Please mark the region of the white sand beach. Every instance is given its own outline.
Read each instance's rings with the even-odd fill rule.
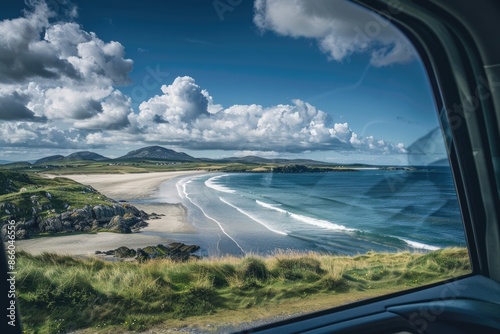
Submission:
[[[144,246],[173,242],[168,238],[168,234],[185,233],[196,233],[196,229],[187,221],[186,208],[179,204],[138,204],[133,202],[134,199],[142,199],[150,197],[158,190],[161,183],[170,179],[186,175],[202,173],[194,171],[182,171],[178,172],[167,172],[118,174],[63,175],[83,184],[89,185],[110,198],[130,201],[136,207],[148,213],[155,213],[161,215],[161,219],[152,219],[148,221],[149,225],[138,233],[124,234],[103,232],[94,234],[81,234],[21,240],[16,241],[16,245],[19,250],[24,250],[34,254],[39,254],[43,252],[52,252],[71,255],[93,255],[96,250],[104,251],[124,246],[131,248],[146,247]],[[50,175],[54,177],[58,175]]]

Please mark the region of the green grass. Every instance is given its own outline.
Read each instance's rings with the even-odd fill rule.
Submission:
[[[227,257],[223,258],[210,258],[178,264],[169,260],[155,260],[144,263],[130,262],[107,262],[94,258],[77,258],[52,254],[35,256],[19,251],[17,261],[17,288],[22,322],[27,333],[62,333],[85,327],[92,332],[117,332],[129,330],[144,330],[153,326],[168,327],[185,319],[192,324],[209,322],[214,329],[230,316],[235,321],[252,317],[270,317],[283,312],[283,303],[302,312],[315,310],[319,306],[326,308],[350,301],[381,295],[392,291],[415,287],[468,274],[470,270],[467,249],[451,248],[425,254],[418,254],[406,252],[393,254],[372,252],[354,257],[325,255],[314,253],[279,253],[271,257],[248,256],[244,258]]]
[[[225,163],[221,162],[193,162],[169,163],[165,161],[147,160],[125,160],[121,161],[76,161],[52,162],[40,165],[12,164],[4,165],[0,165],[0,171],[4,170],[8,170],[26,173],[45,173],[61,175],[68,174],[83,174],[130,173],[138,173],[157,172],[202,170],[220,172],[290,172],[297,168],[297,165],[291,166],[287,164],[271,163],[249,163],[229,162]],[[327,166],[299,166],[310,172],[314,171],[318,172],[323,171],[350,171],[348,167],[331,165]]]

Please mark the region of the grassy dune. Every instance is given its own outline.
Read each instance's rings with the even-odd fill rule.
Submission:
[[[160,260],[143,263],[129,262],[108,262],[93,258],[79,258],[50,254],[35,256],[22,252],[18,253],[17,286],[22,322],[27,333],[62,333],[85,327],[91,332],[115,333],[127,330],[143,330],[153,326],[167,328],[189,323],[193,326],[205,326],[209,324],[216,332],[219,325],[272,317],[291,313],[299,313],[330,307],[357,300],[460,276],[470,272],[469,260],[466,249],[450,248],[426,254],[418,254],[405,252],[393,254],[372,252],[352,257],[325,255],[314,253],[279,253],[271,257],[248,256],[244,258],[210,258],[182,263]]]

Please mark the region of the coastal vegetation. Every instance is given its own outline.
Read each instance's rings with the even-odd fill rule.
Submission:
[[[194,259],[182,263],[168,259],[154,259],[146,262],[130,261],[105,261],[94,257],[81,258],[45,253],[38,256],[19,251],[17,266],[18,297],[22,322],[26,333],[62,333],[83,329],[82,333],[112,333],[144,330],[150,328],[210,327],[213,332],[218,332],[220,328],[264,318],[270,319],[332,307],[355,301],[453,278],[470,273],[470,266],[467,250],[462,248],[450,248],[427,253],[370,253],[354,256],[338,256],[315,253],[295,253],[279,252],[269,257],[250,255],[242,258],[230,257]]]
[[[4,235],[7,221],[14,220],[16,228],[16,239],[21,239],[43,235],[50,235],[73,232],[93,232],[105,230],[123,233],[130,233],[133,229],[138,229],[147,225],[145,221],[149,215],[128,204],[120,204],[100,193],[93,188],[63,177],[48,178],[36,173],[22,173],[11,171],[0,171],[0,221]]]

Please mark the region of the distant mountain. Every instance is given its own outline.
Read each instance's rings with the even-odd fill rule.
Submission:
[[[71,154],[64,158],[64,161],[78,161],[85,160],[100,161],[109,160],[109,158],[108,158],[96,153],[87,151],[79,151],[81,152],[76,152]]]
[[[121,157],[116,159],[117,160],[141,159],[146,160],[158,160],[179,161],[186,162],[197,161],[199,160],[195,158],[182,152],[176,152],[176,151],[159,146],[149,146],[132,151]]]
[[[12,162],[1,165],[2,168],[28,168],[32,165],[30,162],[22,161],[15,161],[17,162]]]
[[[3,164],[7,164],[12,162],[13,161],[4,160],[0,160],[0,165]]]
[[[49,163],[62,161],[64,158],[64,156],[60,155],[52,155],[54,156],[50,156],[42,158],[34,162],[36,163],[33,164],[45,164]]]

